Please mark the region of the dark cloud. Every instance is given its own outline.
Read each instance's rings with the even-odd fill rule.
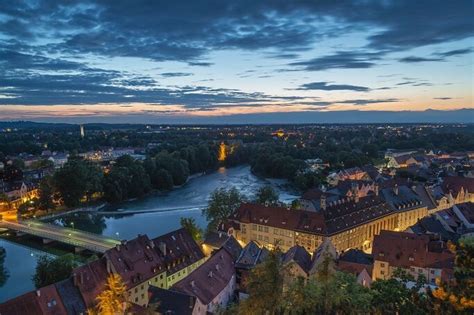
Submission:
[[[235,48],[248,50],[273,49],[276,57],[293,58],[299,51],[311,49],[318,39],[341,36],[351,30],[381,30],[368,37],[367,49],[378,52],[398,51],[466,38],[473,35],[474,23],[472,18],[473,2],[469,0],[462,0],[450,3],[441,0],[421,1],[402,0],[398,1],[288,1],[282,0],[257,2],[248,0],[238,1],[172,1],[164,5],[158,1],[119,1],[91,0],[81,3],[61,1],[7,1],[2,4],[2,17],[0,28],[3,35],[25,41],[55,38],[54,42],[42,48],[52,52],[75,53],[91,53],[109,56],[126,56],[141,57],[156,60],[177,60],[197,64],[202,63],[200,59],[211,50]],[[349,64],[348,68],[362,68],[370,66],[370,60],[357,60]]]
[[[466,48],[464,49],[460,49],[452,50],[444,52],[438,53],[436,55],[444,57],[456,56],[470,53],[474,50],[471,48]]]
[[[302,70],[313,71],[319,71],[331,69],[348,69],[365,68],[369,68],[375,65],[375,61],[381,59],[381,53],[358,52],[340,51],[335,54],[319,57],[309,60],[290,63],[289,65],[298,67]]]
[[[450,100],[453,98],[451,97],[436,97],[432,99],[439,100]]]
[[[403,78],[407,81],[403,81],[396,84],[398,86],[432,86],[433,84],[422,80],[418,80],[409,78]]]
[[[164,77],[177,77],[192,76],[193,74],[194,73],[177,72],[167,72],[159,74]]]
[[[423,57],[411,56],[407,56],[409,57],[405,57],[398,60],[401,62],[408,63],[415,63],[426,62],[441,61],[444,59],[440,58],[435,58]]]
[[[394,98],[388,98],[384,99],[356,99],[333,102],[336,103],[343,104],[362,105],[374,104],[381,103],[391,103],[398,102],[401,100]]]
[[[189,62],[187,63],[191,66],[201,66],[208,67],[213,65],[213,63],[209,62]]]
[[[311,83],[307,83],[300,86],[297,90],[323,90],[327,91],[344,90],[359,91],[366,92],[370,90],[368,87],[351,85],[341,84],[331,84],[328,82],[313,82]]]

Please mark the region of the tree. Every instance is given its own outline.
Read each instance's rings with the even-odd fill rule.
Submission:
[[[244,198],[237,189],[234,187],[230,189],[218,188],[212,192],[209,200],[208,207],[202,210],[203,214],[209,222],[207,230],[210,231],[215,231],[220,223],[226,221],[229,216],[239,207],[242,202]]]
[[[447,283],[439,282],[438,280],[439,288],[433,291],[432,294],[436,310],[442,313],[449,313],[472,314],[474,310],[474,237],[464,237],[459,240],[459,245],[457,246],[451,245],[451,249],[456,253],[455,264],[454,281]]]
[[[140,198],[151,190],[151,183],[150,178],[143,165],[140,161],[135,160],[126,154],[125,156],[119,157],[109,173],[104,176],[103,184],[104,190],[104,198],[110,202],[119,202],[131,198]],[[147,162],[147,167],[150,168],[149,162]]]
[[[7,269],[5,268],[4,264],[6,257],[6,250],[2,247],[0,247],[0,288],[4,286],[9,277],[9,273]]]
[[[40,288],[54,283],[65,279],[71,276],[72,271],[77,265],[73,255],[71,254],[67,254],[62,256],[54,258],[44,255],[39,257],[37,261],[36,270],[33,280],[36,288]]]
[[[59,194],[61,199],[66,206],[70,207],[74,207],[79,205],[83,197],[86,196],[88,200],[94,193],[102,190],[101,183],[102,185],[102,172],[96,165],[77,157],[72,157],[54,175],[54,185]]]
[[[281,265],[280,259],[281,253],[278,248],[269,252],[269,255],[262,263],[258,265],[251,271],[247,285],[247,290],[249,294],[248,298],[240,303],[238,310],[238,314],[275,314],[279,309],[282,296],[283,281],[283,277],[280,271]]]
[[[342,272],[336,272],[323,281],[311,278],[306,281],[303,279],[298,279],[292,283],[284,293],[281,304],[285,313],[298,314],[366,314],[370,312],[371,297],[370,290],[358,284],[355,276]]]
[[[53,199],[54,189],[51,176],[49,176],[42,179],[39,185],[39,198],[38,203],[39,209],[43,210],[47,210],[55,208],[54,207]]]
[[[128,306],[127,297],[127,290],[125,285],[122,279],[119,274],[113,273],[108,276],[106,284],[104,290],[96,297],[97,305],[97,310],[99,314],[124,314]]]
[[[372,283],[371,289],[372,291],[372,307],[375,314],[426,314],[428,310],[427,302],[425,297],[420,295],[419,292],[425,285],[425,278],[420,276],[415,280],[413,276],[400,269],[399,269],[394,272],[393,278],[385,280],[378,280]],[[416,284],[409,289],[408,283],[413,282]]]
[[[189,218],[181,217],[180,221],[181,227],[186,229],[196,242],[201,242],[202,240],[202,231],[198,226],[196,223],[194,218]]]
[[[260,188],[259,189],[256,194],[256,202],[262,204],[268,204],[272,205],[276,204],[279,200],[279,194],[270,186],[264,186]]]

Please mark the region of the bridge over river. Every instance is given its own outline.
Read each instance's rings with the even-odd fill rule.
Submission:
[[[59,242],[74,246],[74,247],[88,250],[99,253],[103,253],[107,250],[116,246],[122,242],[115,239],[104,237],[104,236],[75,229],[57,226],[52,224],[46,223],[40,221],[30,220],[19,222],[1,220],[0,223],[0,228],[4,228],[18,232],[43,238],[45,240],[50,240]]]

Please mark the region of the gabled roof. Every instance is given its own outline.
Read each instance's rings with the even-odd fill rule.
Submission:
[[[263,261],[267,257],[269,252],[265,247],[261,247],[254,241],[250,241],[242,250],[239,257],[237,259],[236,264],[236,268],[246,269],[250,269]]]
[[[66,314],[66,310],[56,289],[54,284],[29,292],[0,304],[0,314],[5,315],[16,315],[20,314],[37,315],[61,315]]]
[[[106,251],[104,255],[113,267],[114,271],[120,275],[128,289],[136,286],[136,285],[149,279],[160,273],[164,266],[162,257],[159,256],[157,251],[154,248],[154,244],[146,235],[140,235],[136,238],[122,243],[111,249]]]
[[[464,217],[470,224],[474,224],[474,203],[470,202],[466,202],[466,203],[459,204],[455,206],[461,213]]]
[[[85,305],[80,292],[76,286],[75,287],[72,278],[68,278],[68,279],[58,282],[55,285],[59,295],[60,296],[65,308],[66,308],[67,314],[74,314],[74,315],[83,313],[84,315],[86,312],[86,305]]]
[[[296,246],[291,247],[287,252],[283,254],[282,259],[282,264],[285,265],[293,262],[297,264],[301,267],[301,269],[307,273],[309,272],[311,265],[311,257],[304,247],[298,245],[294,245]]]
[[[196,297],[177,291],[164,289],[153,286],[149,286],[148,293],[149,299],[148,308],[160,314],[173,315],[191,315],[193,311],[196,301]]]
[[[424,205],[422,200],[417,194],[414,190],[406,186],[398,186],[391,188],[386,188],[382,190],[382,194],[384,198],[390,205],[395,211],[403,211],[407,210],[414,209],[426,206]]]
[[[325,230],[324,219],[322,215],[314,212],[299,210],[290,210],[286,208],[270,206],[267,207],[259,204],[247,203],[243,203],[236,211],[231,218],[243,223],[251,223],[264,225],[283,229],[294,230],[298,230],[310,233],[323,234]]]
[[[174,273],[200,260],[205,257],[200,246],[195,241],[186,229],[182,228],[153,239],[153,243],[155,244],[155,249],[163,260],[169,273]],[[161,251],[165,249],[165,252]]]
[[[474,193],[474,178],[462,177],[454,176],[444,177],[441,187],[446,194],[450,192],[452,193],[455,198],[462,189],[466,190],[471,193]]]
[[[373,254],[374,260],[384,261],[388,262],[391,266],[404,268],[408,268],[412,266],[424,268],[454,269],[454,255],[446,248],[446,244],[429,235],[418,235],[410,233],[386,231],[384,229],[380,234],[375,236],[373,244]]]
[[[224,248],[222,248],[213,255],[204,263],[185,278],[174,285],[171,289],[197,297],[204,305],[207,305],[225,289],[235,275],[235,269],[232,255]]]
[[[343,253],[339,256],[339,261],[344,261],[349,262],[366,265],[372,265],[373,263],[373,259],[372,255],[363,252],[363,251],[356,249],[349,249],[349,250]]]
[[[106,264],[106,260],[104,257],[87,264],[86,264],[74,269],[72,277],[74,285],[78,288],[80,292],[84,302],[87,308],[95,307],[96,301],[96,297],[103,291],[108,275]]]

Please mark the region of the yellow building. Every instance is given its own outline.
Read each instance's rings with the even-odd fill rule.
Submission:
[[[268,207],[263,205],[246,203],[241,206],[230,219],[235,227],[230,230],[236,239],[245,244],[251,241],[255,241],[268,248],[278,245],[282,251],[286,251],[296,244],[302,246],[310,253],[314,252],[327,236],[339,252],[352,248],[358,249],[370,252],[372,248],[372,242],[375,235],[379,234],[381,230],[401,230],[415,223],[420,218],[426,215],[427,211],[426,207],[420,204],[398,210],[393,209],[381,196],[371,195],[363,198],[348,198],[326,205],[324,198],[320,211],[293,210],[281,207]]]
[[[118,245],[114,248],[107,251],[104,255],[106,259],[108,273],[116,273],[120,275],[126,284],[128,291],[128,300],[133,303],[144,306],[148,303],[148,289],[150,285],[166,289],[183,279],[204,262],[206,258],[198,244],[194,241],[189,233],[184,229],[180,229],[151,240],[146,235],[140,235],[136,238]]]

